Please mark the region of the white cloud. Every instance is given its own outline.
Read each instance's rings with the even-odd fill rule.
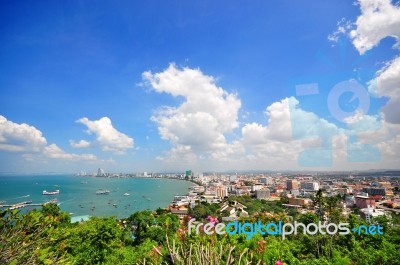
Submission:
[[[359,0],[358,3],[361,9],[361,13],[349,34],[353,44],[358,51],[362,54],[378,45],[381,40],[387,37],[392,37],[397,41],[393,47],[400,48],[400,9],[399,5],[393,5],[390,0]],[[384,97],[388,97],[389,101],[382,109],[385,121],[398,124],[400,123],[400,56],[388,62],[382,69],[378,71],[375,78],[369,82],[369,91],[373,96]],[[348,31],[348,28],[344,29],[343,27],[339,26],[338,32],[343,31]]]
[[[342,133],[342,130],[325,120],[320,118],[315,113],[303,111],[298,105],[299,103],[293,96],[274,103],[267,107],[266,113],[268,117],[267,125],[251,123],[245,125],[242,129],[242,142],[247,152],[248,159],[254,163],[258,163],[263,162],[264,166],[275,168],[279,167],[286,168],[284,167],[298,168],[298,154],[308,148],[317,148],[326,144],[325,149],[329,151],[334,149],[331,142],[333,135]]]
[[[383,114],[386,121],[392,123],[400,124],[400,60],[400,56],[391,61],[383,68],[377,73],[377,77],[369,82],[369,91],[375,95],[381,97],[389,97],[389,101],[382,109]]]
[[[90,147],[90,142],[89,142],[85,140],[81,140],[78,142],[76,142],[72,140],[68,141],[70,142],[71,147],[76,148],[86,148]]]
[[[25,124],[18,124],[8,120],[4,117],[0,115],[0,150],[12,152],[21,152],[23,157],[28,161],[39,161],[46,162],[46,158],[66,160],[73,160],[96,161],[97,159],[95,155],[91,154],[73,154],[65,152],[55,144],[47,145],[46,139],[39,130],[32,126]]]
[[[296,98],[292,97],[273,103],[266,108],[267,119],[265,124],[250,122],[241,127],[241,136],[237,139],[229,140],[228,134],[232,134],[233,130],[239,126],[237,119],[240,107],[240,101],[235,94],[231,94],[216,85],[214,78],[204,75],[200,70],[186,68],[180,69],[172,64],[165,70],[159,73],[144,72],[142,78],[154,91],[168,93],[176,97],[182,97],[183,101],[180,105],[163,107],[155,112],[151,119],[158,125],[159,134],[163,140],[167,140],[172,144],[172,148],[156,158],[171,165],[190,167],[195,166],[199,168],[216,169],[305,169],[305,165],[298,161],[300,155],[312,162],[332,158],[333,166],[326,165],[322,167],[317,166],[313,169],[337,169],[396,168],[394,162],[400,153],[398,131],[398,127],[389,124],[377,115],[373,116],[358,112],[353,116],[346,119],[346,128],[341,128],[314,113],[301,109],[299,102]],[[369,149],[362,146],[367,140],[371,140],[367,134],[374,135],[371,144],[381,151],[382,159],[378,161],[368,161]],[[350,151],[360,151],[366,155],[367,161],[363,162],[347,161]],[[388,72],[382,75],[382,84],[387,88],[390,83],[385,76],[393,76]],[[303,153],[308,150],[312,152]],[[387,83],[383,84],[384,79]]]
[[[162,72],[158,73],[144,72],[142,76],[146,84],[159,93],[168,93],[175,97],[184,97],[184,102],[177,107],[164,107],[156,112],[151,118],[158,126],[158,130],[162,139],[170,141],[174,147],[168,153],[169,157],[179,156],[188,159],[194,159],[194,153],[206,153],[211,154],[215,151],[221,150],[229,146],[226,140],[225,135],[231,132],[239,126],[238,121],[238,113],[241,103],[236,94],[227,92],[222,88],[217,86],[214,78],[204,74],[198,69],[185,68],[181,69],[177,68],[174,64],[170,64],[168,68]]]
[[[358,139],[361,144],[368,144],[376,147],[380,150],[381,154],[381,158],[380,165],[381,168],[399,168],[400,144],[400,124],[395,124],[389,123],[382,119],[379,130],[362,132],[358,134]]]
[[[118,154],[122,154],[128,149],[133,148],[134,144],[134,140],[128,136],[120,132],[113,127],[111,121],[108,117],[104,117],[98,120],[92,121],[85,117],[77,120],[77,122],[85,125],[88,129],[88,133],[94,133],[96,136],[96,141],[101,147],[103,151],[109,151],[114,152]]]
[[[360,121],[363,119],[364,115],[363,111],[361,109],[357,109],[354,115],[353,116],[349,116],[343,119],[344,122],[348,124],[352,124]]]
[[[38,130],[34,127],[24,123],[20,124],[15,123],[6,119],[5,117],[0,115],[0,150],[15,152],[39,152],[47,143],[46,139],[43,137],[42,132]]]
[[[348,31],[350,31],[351,30],[353,26],[352,23],[344,18],[341,19],[341,20],[337,22],[337,28],[335,32],[334,32],[328,36],[328,40],[334,43],[337,43],[341,35],[346,35]]]
[[[67,153],[60,148],[55,144],[51,144],[51,145],[46,146],[43,151],[43,153],[46,157],[50,158],[68,160],[79,160],[92,161],[96,161],[97,159],[95,155],[91,154],[75,154]]]
[[[331,135],[339,133],[340,131],[335,125],[325,120],[320,118],[315,114],[311,112],[307,112],[298,107],[299,103],[297,99],[293,97],[290,97],[274,103],[267,107],[266,113],[268,117],[268,126],[263,126],[256,123],[246,124],[242,129],[243,139],[244,143],[252,145],[269,141],[274,141],[286,143],[298,139],[303,139],[317,137],[330,137]]]
[[[256,168],[291,169],[305,169],[298,161],[299,154],[308,149],[314,149],[317,155],[318,148],[326,144],[321,153],[328,152],[332,154],[332,166],[324,169],[348,170],[355,169],[382,168],[393,169],[398,168],[398,158],[400,154],[400,125],[388,123],[378,116],[366,115],[360,112],[348,118],[347,128],[340,128],[313,113],[302,110],[299,106],[299,102],[294,98],[288,98],[272,104],[267,108],[268,121],[266,125],[255,123],[246,124],[242,129],[242,142],[247,154],[245,160],[247,165]],[[359,160],[364,162],[351,161],[351,159],[358,159],[361,154],[365,156]],[[374,152],[369,152],[374,149],[380,150],[376,157]],[[317,162],[320,157],[314,156]]]
[[[368,50],[379,44],[381,40],[389,36],[394,38],[396,41],[395,47],[399,48],[400,34],[400,7],[392,4],[390,0],[358,0],[361,10],[361,14],[355,23],[355,29],[351,30],[349,34],[353,44],[360,53],[363,54]]]

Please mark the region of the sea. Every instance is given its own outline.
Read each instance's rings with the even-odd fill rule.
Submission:
[[[87,215],[92,216],[105,217],[114,216],[119,219],[129,217],[133,212],[144,210],[154,210],[160,207],[164,208],[171,203],[175,195],[187,194],[190,187],[196,184],[183,180],[159,178],[113,178],[65,175],[43,175],[21,176],[12,175],[14,176],[0,176],[0,200],[4,204],[9,205],[25,201],[32,201],[33,204],[38,203],[43,203],[51,200],[56,199],[62,211],[70,213],[71,217]],[[59,195],[42,195],[43,190],[51,191],[60,190]],[[95,193],[100,189],[111,191],[108,195],[99,195]],[[25,211],[36,207],[28,206],[22,210]]]

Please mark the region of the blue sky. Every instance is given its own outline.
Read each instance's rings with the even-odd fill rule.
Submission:
[[[399,89],[399,77],[390,75],[389,82],[383,72],[396,73],[399,49],[394,46],[398,40],[399,8],[387,0],[376,1],[362,0],[356,6],[348,1],[257,1],[250,5],[231,1],[122,1],[117,4],[104,1],[17,1],[2,1],[0,11],[0,114],[3,118],[0,122],[0,172],[75,172],[79,170],[95,171],[99,166],[113,172],[160,171],[193,169],[198,171],[248,169],[322,169],[326,170],[396,168],[398,151],[398,108],[385,108],[390,100],[396,103],[395,91]],[[359,136],[375,149],[363,161],[349,162],[347,140],[357,126],[336,119],[329,109],[329,94],[337,83],[354,79],[367,91],[370,104],[366,113],[358,111],[359,103],[350,92],[341,96],[338,105],[353,118],[368,124],[362,128],[374,127],[373,135]],[[301,161],[298,155],[306,149],[318,147],[327,137],[332,145],[325,148],[328,154],[327,161],[310,165]],[[295,85],[318,83],[318,94],[303,96],[296,94]],[[376,80],[382,87],[379,97],[372,95],[371,80]],[[305,134],[299,138],[290,133],[299,129]],[[393,21],[382,22],[378,16],[389,16]],[[334,140],[325,135],[336,135]],[[366,139],[377,140],[368,143]]]

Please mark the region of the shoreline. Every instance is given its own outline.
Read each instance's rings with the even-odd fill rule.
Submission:
[[[188,180],[186,180],[193,183],[183,182],[174,182],[171,180],[185,180],[177,178],[141,177],[107,178],[103,177],[83,176],[87,178],[76,178],[81,176],[70,174],[61,177],[58,175],[54,177],[48,176],[34,176],[31,178],[10,178],[2,183],[0,200],[4,200],[11,204],[15,204],[27,199],[23,198],[29,196],[34,203],[42,203],[46,197],[42,195],[42,190],[55,188],[60,189],[60,194],[53,196],[59,200],[61,211],[71,213],[75,216],[88,215],[102,217],[109,217],[113,216],[118,219],[128,218],[131,214],[139,211],[146,210],[155,211],[159,208],[164,208],[172,202],[175,195],[180,194],[187,194],[191,187],[198,184]],[[109,195],[100,196],[95,194],[95,191],[100,188],[107,189],[111,191]],[[124,196],[124,193],[130,193],[130,196]],[[25,207],[29,209],[34,207]],[[25,185],[28,183],[32,185]]]

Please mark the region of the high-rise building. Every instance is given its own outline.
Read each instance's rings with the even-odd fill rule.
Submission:
[[[260,183],[267,185],[273,185],[273,181],[272,177],[263,177],[261,178],[260,179]]]
[[[299,188],[299,182],[296,180],[288,180],[287,183],[287,190],[298,190]]]
[[[228,194],[227,188],[224,186],[218,186],[216,189],[216,196],[220,198],[223,198],[227,196]]]
[[[301,189],[305,190],[314,191],[320,190],[319,189],[319,183],[317,182],[301,182],[300,185]]]
[[[97,176],[105,176],[105,173],[103,169],[99,168],[98,169]]]
[[[185,179],[190,180],[188,179],[193,179],[193,172],[191,170],[187,170],[185,173]]]

